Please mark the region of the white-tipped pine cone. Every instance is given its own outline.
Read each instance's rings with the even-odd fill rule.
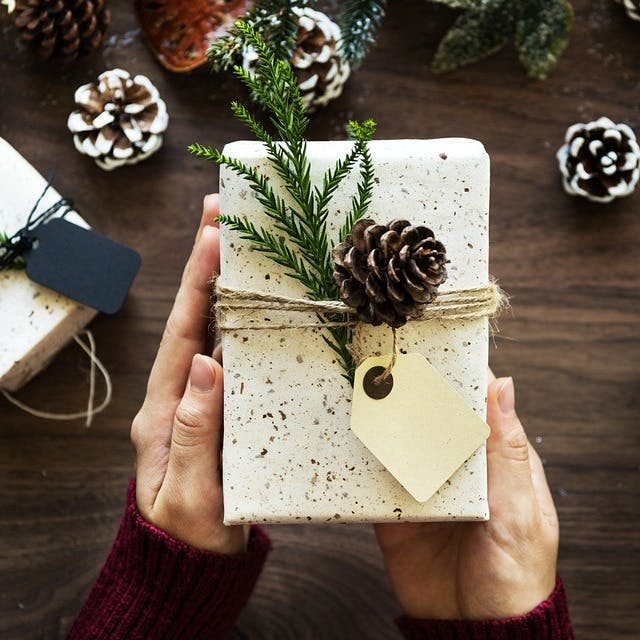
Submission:
[[[604,116],[595,121],[575,124],[568,128],[565,137],[565,143],[556,153],[562,175],[565,191],[571,195],[579,195],[596,202],[606,203],[617,197],[627,196],[633,192],[640,176],[640,149],[633,131],[627,124],[616,124]]]
[[[617,0],[618,3],[623,5],[626,11],[628,16],[633,20],[640,21],[640,0]]]
[[[291,59],[291,65],[296,75],[305,108],[308,112],[312,112],[324,106],[341,95],[344,86],[350,74],[350,66],[342,57],[340,51],[340,27],[324,13],[308,8],[293,8],[298,21],[298,31],[295,50]],[[246,71],[254,71],[258,61],[257,52],[252,48],[248,48],[244,55],[243,66]]]
[[[73,134],[74,143],[78,151],[91,157],[103,170],[111,170],[127,164],[134,164],[150,156],[162,146],[164,133],[168,124],[167,109],[156,88],[146,76],[138,75],[132,78],[126,70],[114,69],[101,73],[97,81],[83,85],[77,89],[74,98],[77,108],[68,118],[68,128]]]

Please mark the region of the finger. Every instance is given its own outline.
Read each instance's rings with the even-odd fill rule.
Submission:
[[[209,194],[204,197],[203,202],[203,210],[198,230],[195,241],[197,242],[201,234],[202,229],[206,226],[210,226],[219,227],[219,223],[216,221],[219,214],[219,195],[217,194]]]
[[[557,525],[557,513],[550,489],[547,481],[546,476],[542,462],[536,450],[530,444],[529,451],[532,483],[541,511],[550,522]]]
[[[210,357],[196,354],[193,359],[189,380],[185,393],[177,408],[173,425],[167,472],[165,480],[168,486],[179,487],[181,492],[202,491],[203,487],[211,487],[213,479],[219,477],[223,408],[223,372],[219,364]]]
[[[213,357],[216,361],[222,365],[223,364],[222,355],[222,348],[221,344],[218,344],[215,348],[213,352]]]
[[[487,455],[490,497],[490,501],[505,503],[520,500],[522,496],[533,496],[533,491],[529,453],[529,443],[525,432],[515,410],[515,392],[512,378],[499,378],[491,383],[488,388],[487,411],[488,423],[492,431],[487,442]]]
[[[195,354],[203,351],[210,320],[211,290],[211,276],[219,271],[219,230],[210,226],[205,226],[186,266],[173,308],[168,320],[160,346],[149,379],[147,398],[152,402],[159,399],[177,402],[183,393],[192,359]]]

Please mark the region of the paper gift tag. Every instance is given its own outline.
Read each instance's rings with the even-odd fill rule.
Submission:
[[[480,446],[488,437],[490,429],[480,417],[420,353],[399,354],[390,377],[376,385],[373,381],[386,369],[391,356],[369,357],[356,369],[352,407],[351,428],[354,433],[371,452],[417,501],[426,502]]]
[[[83,304],[108,314],[116,313],[122,305],[141,264],[140,255],[132,249],[114,241],[90,229],[86,229],[60,218],[56,218],[28,232],[35,241],[32,248],[24,254],[27,275],[34,281]]]

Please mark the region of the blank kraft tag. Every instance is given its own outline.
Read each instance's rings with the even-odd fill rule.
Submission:
[[[390,379],[377,385],[372,382],[388,365],[391,356],[369,357],[355,371],[351,423],[352,431],[372,453],[417,501],[426,502],[482,444],[488,437],[490,429],[468,404],[421,354],[399,354]]]
[[[122,305],[141,264],[141,258],[137,252],[94,231],[80,227],[63,219],[57,218],[35,228],[29,235],[35,239],[33,248],[24,255],[28,277],[34,281],[85,305],[109,314],[117,312]]]

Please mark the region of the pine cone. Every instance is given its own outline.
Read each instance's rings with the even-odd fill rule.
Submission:
[[[615,124],[605,116],[587,124],[579,123],[568,128],[565,137],[565,143],[556,153],[562,175],[565,191],[571,195],[581,195],[593,201],[605,203],[619,197],[632,194],[640,175],[640,150],[634,132],[625,124]]]
[[[79,55],[88,53],[98,48],[105,39],[110,20],[110,14],[105,5],[105,0],[16,0],[15,10],[12,14],[14,24],[20,32],[21,39],[26,43],[39,55],[44,58],[56,56],[68,60],[73,60]]]
[[[293,11],[298,19],[299,28],[297,36],[297,45],[291,59],[291,64],[297,79],[305,108],[308,112],[312,112],[340,96],[344,85],[350,74],[349,64],[341,56],[339,42],[341,36],[339,26],[325,14],[309,8],[294,8]],[[258,56],[254,48],[248,48],[244,55],[243,64],[244,69],[250,72],[254,71],[258,62]]]
[[[169,124],[165,102],[160,98],[157,90],[147,77],[139,74],[132,79],[129,73],[121,69],[114,69],[101,73],[96,82],[83,85],[77,89],[74,99],[79,108],[71,113],[68,119],[68,127],[73,134],[74,144],[79,152],[93,157],[98,165],[105,170],[111,170],[126,164],[134,164],[148,157],[162,146],[163,134]]]
[[[626,11],[628,16],[633,20],[640,21],[640,0],[616,0],[623,5]]]
[[[439,285],[446,280],[446,250],[442,243],[436,240],[432,231],[424,226],[413,226],[409,221],[397,219],[384,226],[369,219],[361,219],[354,224],[351,234],[333,249],[333,259],[335,263],[334,280],[339,288],[340,299],[347,305],[357,309],[359,320],[376,325],[385,323],[394,328],[404,325],[409,317],[419,317],[425,306],[435,299]]]

